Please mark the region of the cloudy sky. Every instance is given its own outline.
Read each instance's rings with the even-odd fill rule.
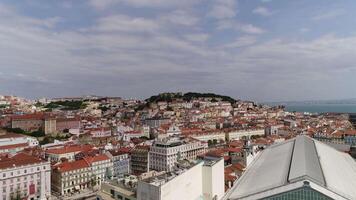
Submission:
[[[180,91],[214,92],[229,95],[237,98],[261,101],[329,99],[336,99],[356,97],[356,2],[351,0],[178,0],[0,0],[0,94],[12,94],[31,98],[44,97],[73,96],[92,94],[144,98],[159,92]]]

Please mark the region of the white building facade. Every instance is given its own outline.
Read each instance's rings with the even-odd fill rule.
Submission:
[[[6,200],[8,199],[20,197],[21,198],[25,198],[31,200],[46,200],[50,198],[51,194],[51,170],[50,163],[29,155],[21,153],[19,153],[10,158],[4,158],[0,160],[0,188],[1,192],[0,199]]]
[[[192,160],[196,159],[198,155],[205,153],[206,147],[200,141],[189,139],[182,139],[175,137],[171,138],[167,138],[160,141],[157,141],[151,146],[149,154],[150,158],[150,169],[161,171],[172,171],[173,167],[178,160],[185,159]]]
[[[199,162],[201,163],[196,164],[188,169],[179,169],[173,173],[164,174],[140,181],[139,180],[137,191],[137,200],[174,200],[178,199],[197,200],[207,200],[220,199],[224,194],[224,164],[223,159],[215,161],[211,161],[211,163]]]

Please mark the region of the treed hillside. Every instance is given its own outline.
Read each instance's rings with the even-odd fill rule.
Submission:
[[[194,99],[201,98],[211,98],[213,102],[214,101],[219,101],[217,100],[227,101],[233,104],[234,103],[237,101],[233,98],[228,96],[220,95],[212,93],[203,93],[189,92],[184,94],[182,93],[162,93],[151,97],[147,99],[146,100],[147,103],[152,103],[160,101],[165,101],[170,102],[174,100],[175,99],[182,99],[186,101],[190,101]]]
[[[62,110],[73,110],[84,109],[86,107],[86,103],[82,101],[58,101],[56,102],[52,102],[44,106],[45,108],[50,109],[56,109],[58,108]]]

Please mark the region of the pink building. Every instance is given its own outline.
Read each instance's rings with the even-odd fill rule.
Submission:
[[[57,118],[56,121],[56,131],[61,132],[62,132],[67,129],[67,130],[74,129],[80,129],[80,117],[75,117],[73,118]]]
[[[51,170],[50,163],[46,161],[40,160],[39,158],[22,153],[19,153],[11,157],[2,157],[0,160],[0,183],[1,193],[0,199],[10,199],[15,198],[19,195],[21,199],[25,199],[34,200],[32,199],[46,200],[50,198],[51,194],[51,180],[50,182]]]

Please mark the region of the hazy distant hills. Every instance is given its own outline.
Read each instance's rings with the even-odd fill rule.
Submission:
[[[265,102],[265,104],[274,105],[313,105],[324,104],[322,105],[329,104],[334,104],[332,105],[339,104],[356,104],[356,98],[351,98],[353,99],[349,99],[331,100],[317,100],[299,101],[289,101],[271,102]]]

